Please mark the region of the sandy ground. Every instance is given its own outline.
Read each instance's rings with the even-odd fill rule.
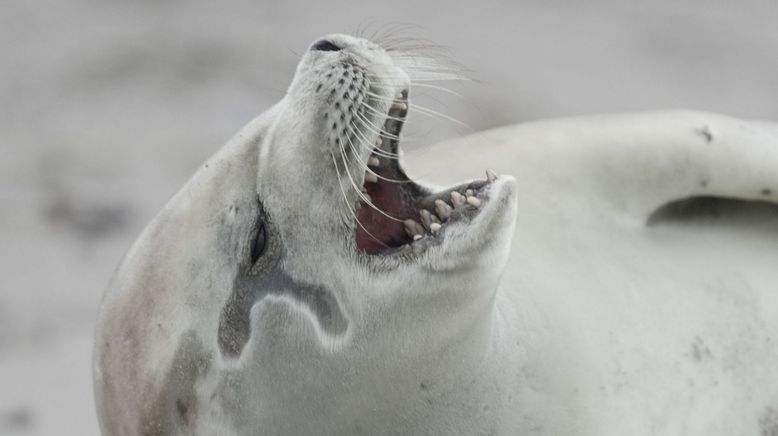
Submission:
[[[744,117],[778,120],[778,3],[752,0],[739,1],[715,0],[632,2],[588,1],[421,2],[410,0],[387,2],[230,2],[182,1],[11,0],[0,3],[0,107],[0,145],[4,154],[0,162],[0,266],[0,435],[97,435],[91,395],[90,360],[92,323],[100,296],[119,258],[144,225],[203,160],[242,125],[282,96],[301,52],[320,34],[379,28],[382,23],[419,24],[421,34],[451,49],[455,58],[470,69],[477,82],[451,85],[464,99],[419,98],[426,105],[462,120],[469,128],[419,118],[410,120],[406,133],[416,138],[410,147],[485,128],[532,119],[587,113],[682,107],[716,111]]]

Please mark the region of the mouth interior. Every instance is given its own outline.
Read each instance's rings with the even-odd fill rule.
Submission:
[[[408,109],[407,89],[396,95],[374,149],[370,157],[357,213],[358,223],[355,228],[356,245],[362,251],[369,254],[391,254],[409,246],[442,241],[448,223],[473,218],[487,200],[488,187],[497,177],[487,170],[487,179],[463,184],[443,191],[434,192],[410,180],[398,162],[399,138]]]

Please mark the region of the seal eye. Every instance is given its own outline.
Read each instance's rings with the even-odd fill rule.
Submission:
[[[325,39],[323,39],[316,42],[311,48],[311,50],[316,51],[340,51],[341,48],[330,41]]]
[[[261,221],[258,224],[256,234],[251,247],[251,263],[255,264],[265,250],[266,240],[267,239],[265,223]]]

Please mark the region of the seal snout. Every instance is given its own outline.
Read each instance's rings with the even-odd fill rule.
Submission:
[[[432,246],[442,244],[447,234],[457,233],[460,224],[471,230],[470,224],[490,203],[491,184],[499,177],[488,170],[485,178],[438,191],[432,190],[409,179],[400,164],[401,153],[399,144],[403,127],[409,110],[410,76],[402,67],[407,54],[384,50],[369,41],[343,35],[325,35],[310,46],[311,59],[317,73],[310,85],[300,88],[303,93],[313,91],[321,103],[317,124],[325,139],[324,151],[329,154],[344,202],[352,221],[355,245],[358,250],[369,255],[399,255],[410,252],[417,254]],[[412,71],[419,66],[409,65]]]
[[[342,50],[342,47],[325,38],[326,39],[321,39],[317,41],[311,46],[310,51],[338,51]]]

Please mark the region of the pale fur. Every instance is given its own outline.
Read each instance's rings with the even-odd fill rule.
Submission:
[[[366,256],[355,249],[348,204],[356,201],[357,192],[349,191],[345,202],[329,152],[331,146],[314,116],[327,108],[312,92],[322,59],[306,53],[286,97],[242,130],[198,172],[149,225],[124,259],[103,301],[96,334],[95,390],[102,431],[107,435],[164,434],[417,434],[442,435],[591,434],[752,434],[771,429],[770,410],[778,409],[778,294],[775,290],[778,250],[724,230],[700,240],[695,228],[648,228],[647,217],[664,203],[697,194],[762,199],[766,188],[778,193],[778,137],[768,128],[714,115],[678,112],[551,121],[490,131],[438,147],[424,159],[409,152],[407,165],[417,174],[432,174],[437,183],[459,182],[489,167],[520,178],[501,176],[492,188],[491,199],[472,223],[451,225],[443,243],[415,257]],[[237,356],[225,355],[218,346],[219,317],[247,254],[257,195],[271,218],[285,254],[279,270],[293,280],[331,290],[349,326],[342,333],[327,332],[309,307],[283,293],[265,296],[251,308],[250,339]],[[389,98],[409,83],[383,51],[365,41],[335,34],[328,38],[347,47],[388,80],[383,86]],[[712,245],[726,250],[711,259]]]

